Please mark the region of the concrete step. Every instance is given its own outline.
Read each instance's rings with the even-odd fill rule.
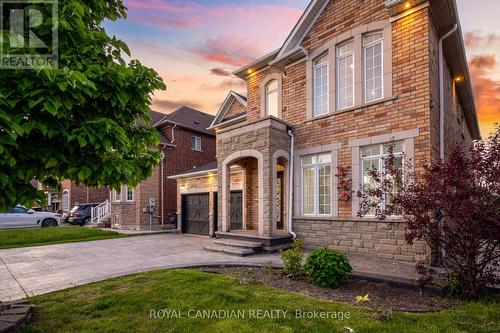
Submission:
[[[255,251],[252,249],[238,247],[223,245],[221,245],[214,244],[209,246],[205,247],[205,251],[206,250],[214,252],[220,252],[232,255],[239,256],[246,256],[250,255],[255,254]]]
[[[246,248],[254,250],[256,252],[260,252],[262,249],[263,244],[259,242],[247,241],[232,239],[217,239],[213,241],[213,244],[218,245],[224,246],[228,246],[242,248]]]

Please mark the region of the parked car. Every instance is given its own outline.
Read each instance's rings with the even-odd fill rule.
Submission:
[[[61,215],[59,214],[48,212],[37,212],[33,210],[20,205],[18,205],[6,212],[0,212],[0,228],[13,228],[36,227],[52,227],[59,226],[61,222]]]
[[[85,203],[81,204],[77,204],[69,213],[68,218],[68,223],[73,224],[77,224],[83,226],[89,223],[91,218],[91,208],[95,207],[99,205],[98,203]]]

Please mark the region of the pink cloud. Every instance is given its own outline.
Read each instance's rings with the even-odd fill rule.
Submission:
[[[160,11],[166,13],[173,14],[186,13],[190,13],[195,9],[191,6],[186,6],[175,4],[170,4],[165,1],[159,0],[125,0],[124,3],[128,9],[139,10],[147,10]]]

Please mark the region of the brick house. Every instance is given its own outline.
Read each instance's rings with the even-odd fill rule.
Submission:
[[[139,230],[153,228],[167,227],[175,225],[177,207],[176,182],[167,177],[188,169],[192,170],[215,160],[216,152],[215,131],[207,129],[215,117],[203,112],[184,106],[170,114],[166,114],[151,111],[151,126],[155,127],[160,133],[160,149],[164,157],[160,167],[154,170],[150,178],[142,182],[134,189],[123,185],[120,191],[111,190],[109,195],[111,206],[111,224],[115,228]],[[145,214],[144,209],[150,206],[152,198],[154,202],[154,211]]]
[[[217,167],[205,167],[203,172],[177,174],[181,231],[196,230],[218,238],[215,249],[229,251],[230,243],[223,240],[245,240],[261,244],[265,249],[272,250],[287,242],[295,235],[311,247],[328,246],[349,253],[411,261],[427,256],[428,252],[424,244],[407,245],[404,238],[406,222],[397,217],[382,222],[370,217],[357,218],[359,203],[356,196],[347,201],[340,200],[336,175],[338,166],[349,167],[354,192],[367,183],[366,171],[373,166],[382,168],[388,144],[394,141],[397,153],[412,159],[418,176],[424,165],[445,158],[452,141],[468,143],[480,136],[470,78],[455,0],[363,0],[313,0],[280,48],[238,70],[234,74],[247,82],[247,98],[231,92],[220,109],[211,127],[217,131]],[[190,224],[206,226],[192,228]]]

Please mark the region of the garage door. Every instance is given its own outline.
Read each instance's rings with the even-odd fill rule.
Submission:
[[[209,194],[198,194],[196,195],[189,195],[183,196],[182,209],[182,232],[188,234],[209,235]]]

